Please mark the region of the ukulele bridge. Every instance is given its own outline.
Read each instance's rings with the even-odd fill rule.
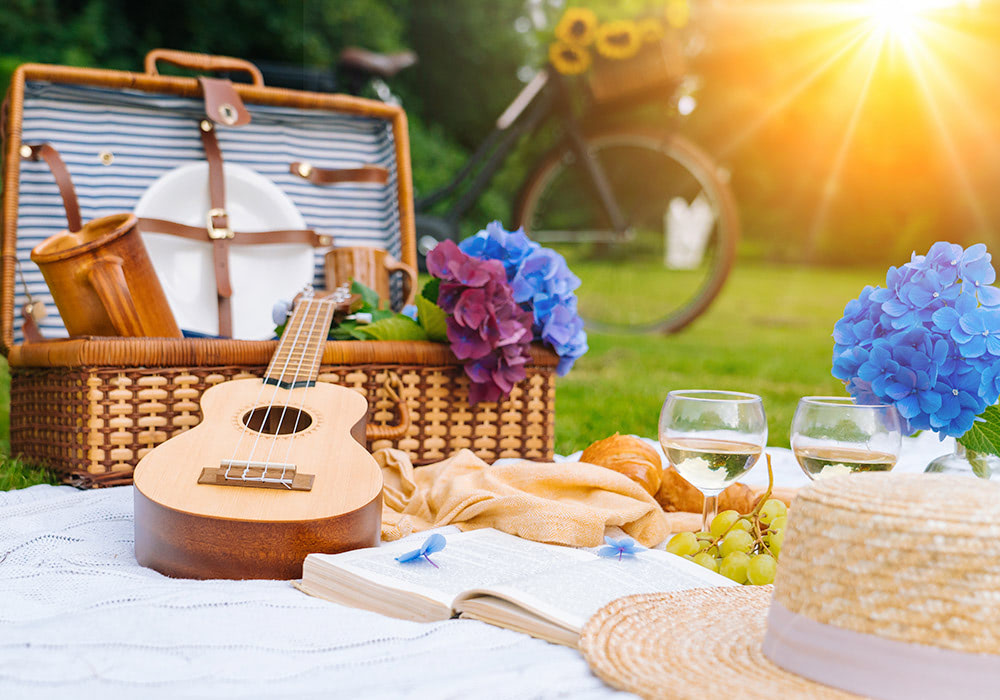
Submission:
[[[241,460],[226,460],[221,462],[219,467],[204,467],[196,483],[239,487],[262,488],[308,491],[312,489],[314,475],[298,473],[295,464],[257,462]]]

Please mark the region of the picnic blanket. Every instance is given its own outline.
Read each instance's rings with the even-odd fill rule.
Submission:
[[[39,486],[0,495],[0,698],[230,698],[235,697],[356,698],[629,698],[606,687],[589,670],[578,652],[471,620],[412,623],[338,605],[304,595],[282,581],[195,581],[170,579],[138,565],[133,555],[132,486],[81,492],[68,487]],[[932,438],[907,442],[907,452],[896,469],[918,472],[932,457],[952,449]],[[805,481],[788,450],[773,450],[780,485],[796,486]],[[766,473],[756,466],[747,482],[766,481]]]

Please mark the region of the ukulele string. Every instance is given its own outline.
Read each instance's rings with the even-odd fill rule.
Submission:
[[[246,480],[263,481],[268,467],[266,460],[262,463],[261,475],[259,479],[248,479],[250,467],[253,462],[253,458],[256,453],[257,446],[265,428],[276,398],[281,388],[280,383],[276,383],[274,391],[268,404],[261,422],[261,428],[258,432],[253,444],[241,479]],[[300,327],[288,351],[280,377],[284,377],[290,361],[292,353],[298,346],[298,339],[302,329]],[[297,381],[305,358],[304,350],[300,357],[294,374],[291,383],[292,388]],[[316,322],[316,317],[313,313],[312,323],[307,334],[307,346]],[[314,300],[310,299],[303,313],[304,316],[310,313],[310,309]],[[306,325],[303,320],[302,326]]]
[[[229,479],[233,466],[235,460],[243,441],[244,436],[247,434],[249,426],[247,421],[243,421],[244,425],[226,468],[224,475],[224,479]],[[262,378],[260,389],[251,406],[251,413],[259,404],[262,396],[267,386],[266,381]],[[302,324],[300,321],[296,333],[296,337],[301,331]],[[292,330],[286,327],[286,336]],[[244,477],[247,471],[244,470]]]
[[[296,416],[292,434],[286,447],[286,452],[283,461],[283,465],[288,464],[293,443],[297,435],[298,422],[301,418],[307,396],[307,392],[303,389],[301,402],[299,406],[299,411]],[[310,368],[309,375],[311,377],[315,368],[318,372],[317,362],[321,367],[322,351],[314,354]],[[321,338],[326,335],[325,331],[328,327],[328,323],[321,329]],[[285,476],[285,466],[282,466],[282,480]],[[288,485],[289,490],[292,487]]]
[[[303,390],[302,401],[295,416],[284,460],[281,464],[281,473],[277,480],[291,490],[291,485],[285,481],[291,445],[297,433],[305,402],[307,385]],[[312,329],[306,341],[306,351],[308,351],[310,342],[315,338],[321,346],[319,352],[312,352],[312,360],[306,378],[307,383],[312,376],[318,359],[322,358],[322,347],[325,343],[325,335],[329,328],[329,323],[321,323],[318,329],[318,337],[314,336]],[[273,440],[264,464],[268,466],[271,462],[271,457],[277,444],[277,440]],[[322,315],[325,321],[325,312],[322,308],[322,304],[330,304],[331,302],[322,299],[318,301],[322,310],[316,316],[317,321]],[[285,416],[289,407],[286,401],[279,419],[279,426],[284,423]],[[298,378],[298,369],[295,377]],[[305,356],[305,352],[303,352],[303,361]]]

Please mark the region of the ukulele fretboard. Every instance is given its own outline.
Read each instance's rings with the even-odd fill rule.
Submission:
[[[279,346],[271,360],[264,378],[264,382],[290,389],[314,384],[318,376],[322,357],[336,305],[332,300],[304,299],[297,306],[283,333]]]

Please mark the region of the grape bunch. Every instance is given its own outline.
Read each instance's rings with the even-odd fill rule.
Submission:
[[[741,584],[764,585],[774,582],[778,558],[782,547],[788,510],[782,501],[770,497],[771,489],[771,484],[750,514],[740,514],[734,510],[726,510],[715,516],[707,532],[684,532],[676,534],[667,544],[666,551],[688,559]],[[768,461],[769,477],[773,484],[770,465]]]

